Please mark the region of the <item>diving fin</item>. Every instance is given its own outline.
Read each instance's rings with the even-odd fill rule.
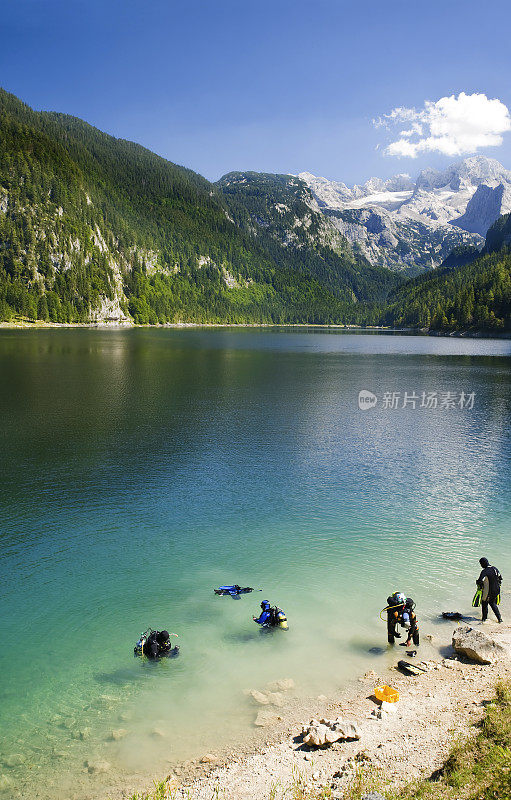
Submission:
[[[476,608],[480,607],[482,599],[482,588],[478,587],[474,595],[472,602],[472,607]]]
[[[412,664],[404,660],[400,660],[397,665],[397,668],[406,675],[417,677],[422,675],[427,671],[426,668],[423,668],[416,664]]]

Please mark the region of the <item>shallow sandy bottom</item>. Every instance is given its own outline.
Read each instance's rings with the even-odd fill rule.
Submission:
[[[453,627],[447,623],[435,644],[444,647],[447,654],[444,658],[427,659],[431,669],[420,678],[406,677],[391,668],[377,674],[372,671],[335,698],[320,698],[308,705],[298,703],[281,712],[283,720],[265,733],[264,742],[250,752],[242,751],[205,756],[214,763],[188,762],[170,776],[169,786],[176,786],[175,797],[193,800],[208,800],[212,797],[224,797],[233,800],[266,800],[275,790],[277,799],[298,775],[308,785],[327,785],[340,794],[352,778],[355,765],[362,763],[381,775],[382,785],[400,785],[421,776],[429,775],[442,764],[457,737],[469,735],[474,723],[483,715],[485,705],[492,697],[496,681],[500,678],[511,678],[511,661],[490,665],[471,664],[449,651]],[[301,743],[301,726],[312,718],[335,718],[339,716],[357,723],[361,734],[360,741],[335,744],[325,750],[310,750]],[[377,706],[373,694],[374,686],[380,683],[390,684],[399,690],[400,698],[395,712],[380,720],[371,713]],[[488,623],[482,630],[511,646],[511,625]],[[409,753],[420,753],[420,758],[410,758]]]

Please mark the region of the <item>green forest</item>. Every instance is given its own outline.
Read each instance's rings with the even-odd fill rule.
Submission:
[[[23,319],[67,324],[126,319],[142,325],[182,322],[232,322],[365,324],[428,328],[444,332],[464,329],[509,330],[511,298],[510,256],[511,225],[508,214],[492,225],[482,254],[473,248],[457,248],[438,269],[407,280],[406,270],[397,272],[372,265],[326,222],[324,216],[313,208],[307,184],[294,176],[257,173],[230,173],[214,184],[188,169],[176,165],[131,142],[111,137],[81,120],[61,114],[34,111],[12,95],[0,89],[0,321]]]
[[[428,328],[434,331],[480,330],[497,332],[511,330],[511,254],[508,245],[504,243],[507,227],[511,227],[511,214],[498,219],[489,231],[486,245],[482,253],[453,253],[438,270],[420,275],[389,294],[387,305],[381,316],[381,323],[398,327]]]
[[[12,95],[0,90],[0,318],[6,320],[19,316],[56,322],[84,322],[94,318],[94,311],[109,303],[138,323],[205,321],[325,322],[347,320],[354,304],[380,298],[398,282],[390,272],[357,262],[347,245],[339,250],[306,248],[296,259],[297,247],[286,248],[262,227],[255,230],[248,210],[196,173],[172,163],[131,142],[115,139],[77,119],[60,114],[35,112]]]

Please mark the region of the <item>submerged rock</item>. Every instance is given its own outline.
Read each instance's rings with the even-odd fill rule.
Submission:
[[[111,730],[110,739],[114,741],[118,741],[125,737],[126,736],[128,732],[126,729],[121,728],[117,729]]]
[[[90,774],[102,774],[108,772],[110,769],[110,763],[106,761],[102,760],[94,760],[85,762],[85,764]]]
[[[83,741],[89,739],[91,734],[91,730],[88,726],[84,728],[73,732],[72,737]]]
[[[277,707],[281,707],[285,705],[286,699],[284,695],[280,692],[269,692],[267,696],[269,703]]]
[[[268,705],[270,701],[267,695],[257,690],[250,690],[250,696],[257,704],[264,705]]]
[[[20,766],[25,763],[26,759],[26,755],[19,753],[13,753],[9,755],[2,758],[2,762],[3,766],[10,768],[14,768]]]
[[[457,653],[461,653],[474,661],[485,664],[489,664],[505,658],[509,658],[509,651],[501,644],[481,630],[477,630],[469,626],[464,626],[456,629],[453,634],[452,644]]]
[[[273,692],[289,691],[295,688],[295,683],[293,679],[289,678],[283,679],[268,683],[266,687],[268,691]]]
[[[258,727],[265,727],[270,726],[276,724],[284,719],[275,712],[269,709],[259,711],[253,724]]]
[[[14,785],[13,779],[8,776],[4,774],[0,774],[0,794],[9,791]]]

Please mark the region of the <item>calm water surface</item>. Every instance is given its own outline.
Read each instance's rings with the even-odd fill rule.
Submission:
[[[332,691],[369,664],[369,648],[385,644],[385,627],[377,617],[388,593],[400,588],[415,598],[425,628],[445,608],[469,609],[478,557],[485,553],[510,577],[511,467],[511,342],[269,329],[125,330],[0,331],[0,410],[2,422],[0,536],[2,621],[0,787],[7,797],[94,798],[165,772],[176,759],[195,757],[236,735],[248,735],[255,715],[242,690],[292,676],[303,695]],[[140,632],[149,625],[178,632],[182,651],[178,660],[155,665],[132,659],[132,647]],[[401,408],[403,392],[476,393],[473,409]],[[286,609],[291,627],[287,634],[263,635],[250,620],[263,596]],[[213,587],[228,581],[265,589],[236,601],[213,596]],[[357,400],[361,388],[378,395],[376,408],[360,412]],[[111,764],[107,774],[88,774],[84,762],[99,758]],[[385,409],[383,392],[400,393],[398,408]],[[124,738],[111,739],[119,728]]]

